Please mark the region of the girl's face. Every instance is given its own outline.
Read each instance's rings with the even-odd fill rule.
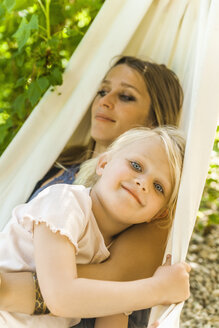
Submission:
[[[148,91],[145,83],[141,75],[135,70],[124,64],[122,64],[112,68],[106,76],[101,85],[93,102],[92,107],[91,135],[96,142],[103,146],[107,146],[120,135],[131,128],[144,125],[145,126],[150,125],[147,120],[149,113],[151,103]]]
[[[154,219],[162,217],[167,211],[167,205],[172,191],[171,176],[171,172],[167,155],[162,142],[159,137],[150,137],[143,141],[133,141],[133,143],[125,147],[120,151],[109,158],[109,154],[106,153],[101,156],[97,168],[97,174],[101,176],[93,188],[101,211],[101,217],[103,211],[106,215],[107,219],[125,225],[129,226],[136,223],[149,222]],[[98,213],[93,214],[98,215]]]

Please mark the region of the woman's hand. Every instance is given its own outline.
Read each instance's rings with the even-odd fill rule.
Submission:
[[[171,265],[171,257],[172,256],[168,255],[164,264],[157,269],[153,276],[157,282],[160,290],[160,296],[161,304],[166,305],[180,302],[184,301],[188,298],[190,294],[189,285],[189,273],[191,269],[188,263],[182,262]]]
[[[159,322],[157,321],[154,323],[147,327],[150,328],[157,328],[159,326]]]

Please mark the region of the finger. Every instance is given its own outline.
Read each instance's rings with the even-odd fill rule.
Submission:
[[[167,254],[165,263],[163,264],[166,265],[171,265],[171,257],[172,259],[171,254]]]
[[[159,322],[157,321],[155,322],[148,327],[150,328],[157,328],[159,326]]]
[[[187,272],[190,272],[191,271],[191,267],[188,263],[184,262],[183,263],[185,267]]]

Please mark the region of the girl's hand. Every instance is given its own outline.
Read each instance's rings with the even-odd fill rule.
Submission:
[[[156,270],[153,276],[157,281],[157,283],[160,289],[160,296],[161,304],[166,305],[180,302],[184,301],[188,298],[190,294],[189,287],[189,273],[191,269],[188,263],[182,262],[171,265],[171,255],[167,255],[166,262]]]

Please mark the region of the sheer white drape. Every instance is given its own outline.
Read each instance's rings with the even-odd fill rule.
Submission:
[[[86,136],[85,132],[89,131],[89,114],[87,110],[101,80],[109,68],[112,58],[120,54],[133,55],[165,64],[176,72],[182,83],[185,95],[184,106],[181,125],[187,137],[187,143],[183,173],[175,220],[168,246],[168,250],[173,254],[173,260],[178,261],[185,258],[205,180],[219,112],[219,67],[218,63],[219,53],[219,0],[107,0],[84,38],[72,57],[64,76],[64,83],[53,92],[47,92],[0,159],[0,229],[9,220],[11,210],[16,204],[24,202],[28,197],[37,181],[42,177],[51,166],[70,138],[75,142],[82,142]],[[160,327],[177,328],[179,324],[179,314],[182,308],[182,304],[168,308],[166,313],[164,308],[160,307],[153,310],[151,315],[152,321],[163,313]]]

